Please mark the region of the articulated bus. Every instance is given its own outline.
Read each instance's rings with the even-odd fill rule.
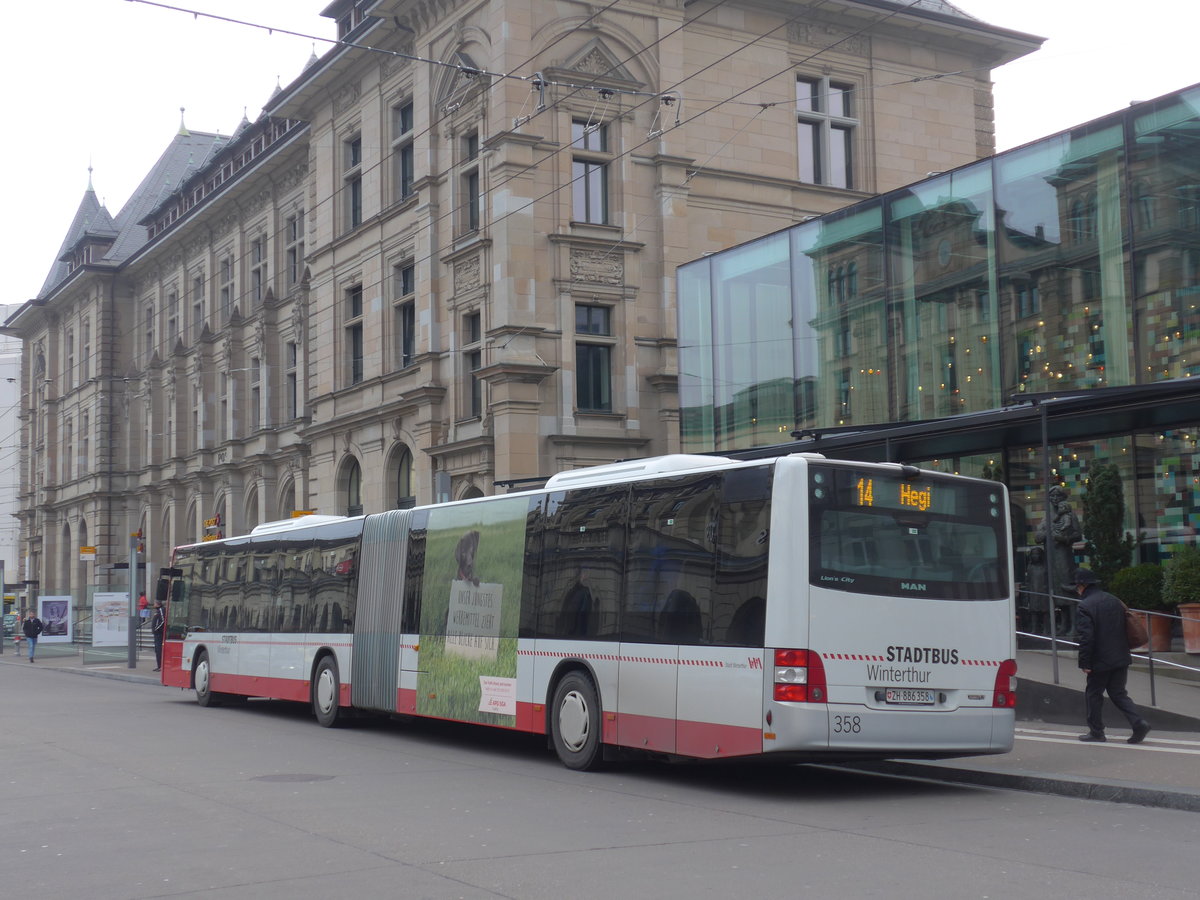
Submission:
[[[328,727],[357,712],[433,717],[541,734],[568,768],[588,769],[633,750],[673,759],[777,758],[784,760],[946,757],[1007,752],[1013,744],[1016,671],[1013,586],[1007,494],[1003,484],[896,465],[839,462],[810,453],[763,460],[677,455],[575,470],[552,476],[543,489],[349,518],[314,516],[256,527],[249,535],[181,546],[157,587],[169,610],[162,682],[193,691],[203,707],[250,696],[310,703],[318,723]]]

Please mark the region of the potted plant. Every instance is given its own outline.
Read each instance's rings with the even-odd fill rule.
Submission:
[[[1131,609],[1143,610],[1155,614],[1146,616],[1150,638],[1148,646],[1152,651],[1169,651],[1171,647],[1172,628],[1174,617],[1166,614],[1166,607],[1163,601],[1163,570],[1158,564],[1145,563],[1120,569],[1111,580],[1109,590],[1123,601]]]
[[[1185,545],[1174,548],[1171,557],[1163,564],[1163,601],[1169,606],[1176,607],[1182,620],[1185,650],[1189,653],[1200,653],[1200,547],[1193,545]]]

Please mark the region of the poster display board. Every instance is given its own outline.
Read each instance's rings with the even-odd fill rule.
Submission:
[[[93,598],[93,629],[92,646],[113,646],[128,645],[129,637],[128,629],[129,623],[129,592],[96,592]]]
[[[45,643],[69,643],[72,639],[72,599],[70,595],[45,595],[38,598],[38,617],[45,627],[38,641]]]

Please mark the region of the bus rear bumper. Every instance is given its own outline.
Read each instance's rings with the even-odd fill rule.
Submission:
[[[764,743],[765,752],[813,754],[835,759],[888,758],[932,758],[1005,753],[1013,748],[1015,719],[1013,709],[965,707],[954,710],[876,709],[850,704],[773,704],[773,727]]]

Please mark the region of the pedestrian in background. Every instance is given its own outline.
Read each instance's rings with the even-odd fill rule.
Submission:
[[[153,605],[151,623],[156,661],[155,671],[161,671],[163,643],[165,624],[165,618],[162,603],[156,600]]]
[[[1132,661],[1125,624],[1125,606],[1117,597],[1100,589],[1097,577],[1088,569],[1080,568],[1074,571],[1073,583],[1063,586],[1068,590],[1074,590],[1080,598],[1076,614],[1076,628],[1078,640],[1078,666],[1086,675],[1085,697],[1088,732],[1079,736],[1079,740],[1087,742],[1105,742],[1106,738],[1102,714],[1104,696],[1106,692],[1114,704],[1127,718],[1133,732],[1127,742],[1133,744],[1141,743],[1151,729],[1129,696],[1126,687],[1129,667]]]
[[[44,629],[44,625],[38,617],[34,614],[34,610],[28,609],[22,628],[27,648],[27,655],[29,662],[33,663],[35,659],[35,654],[38,638]]]

